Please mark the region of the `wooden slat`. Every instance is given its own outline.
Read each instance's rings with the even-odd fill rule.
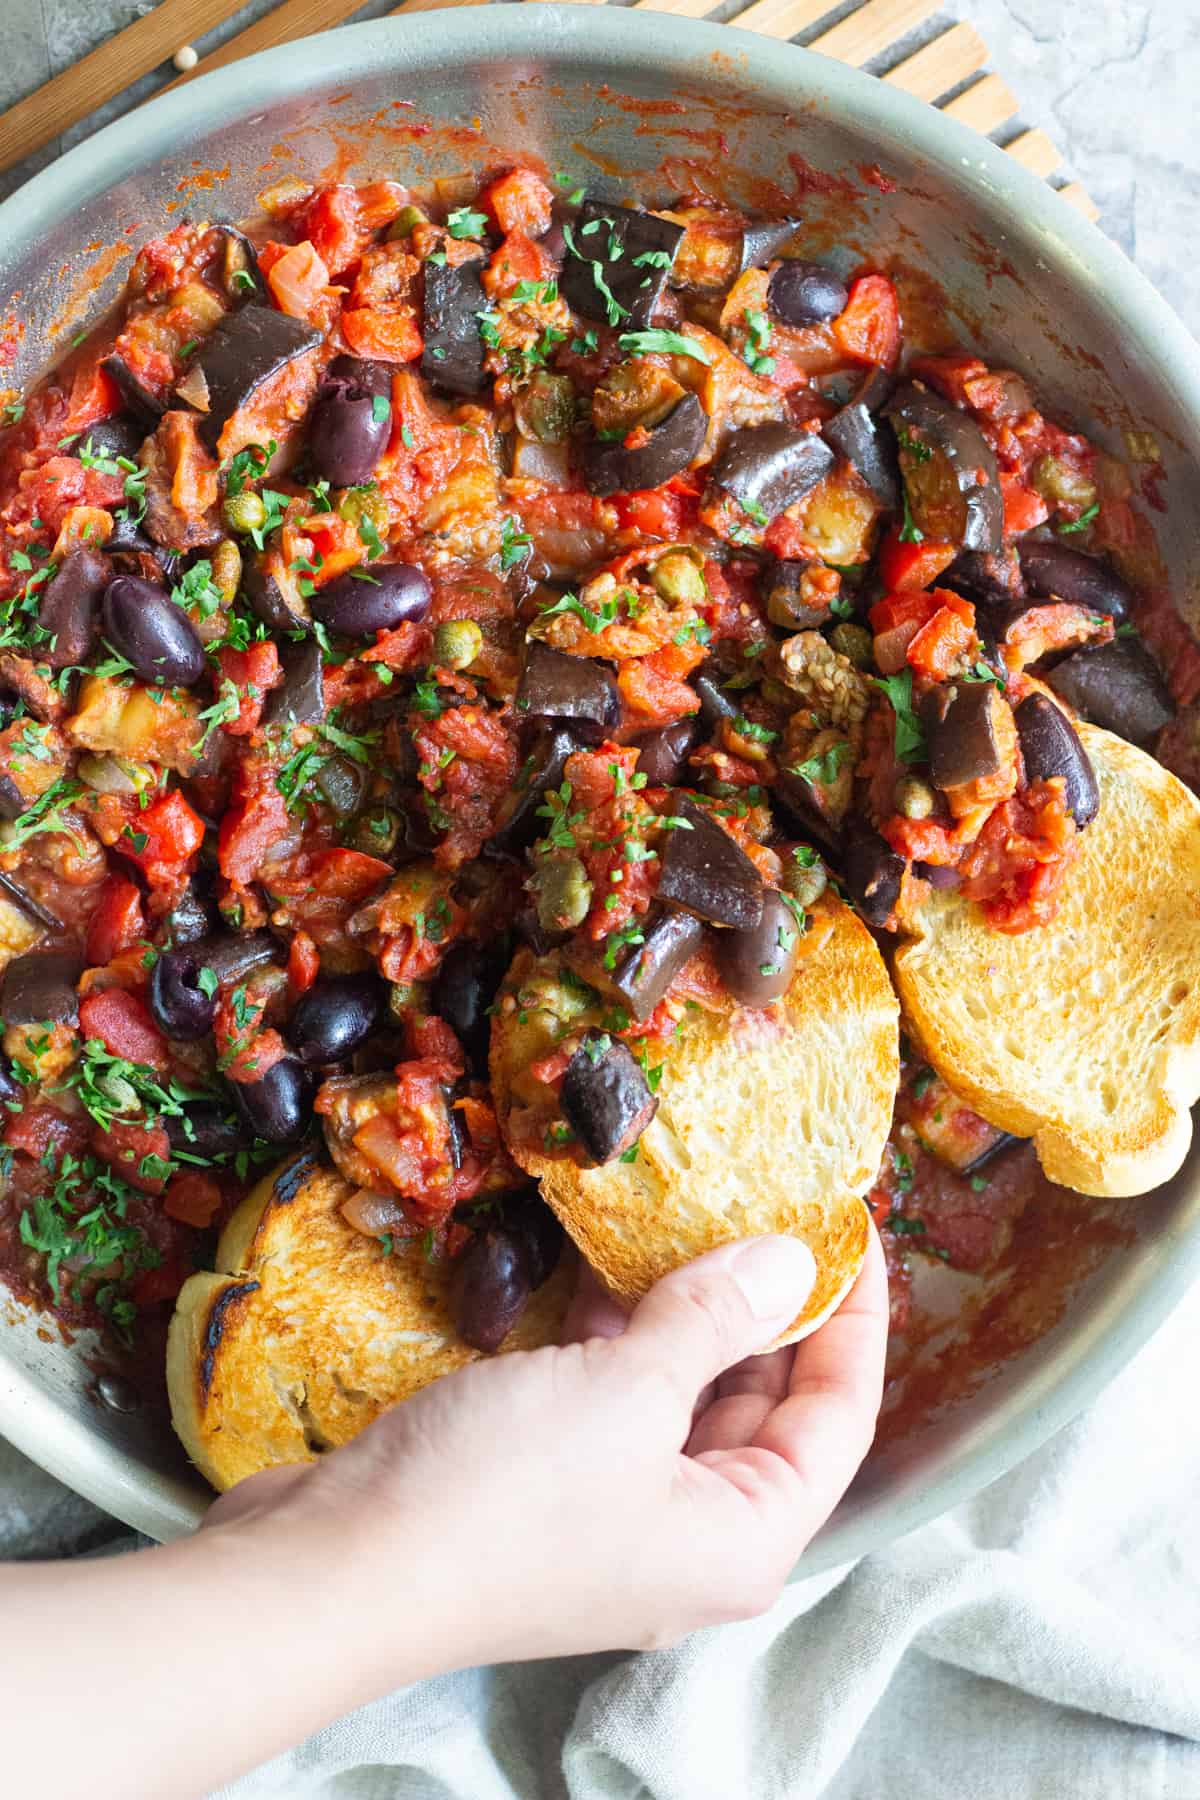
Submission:
[[[362,4],[362,0],[284,0],[281,4],[208,55],[203,57],[195,69],[177,77],[162,91],[170,91],[200,75],[257,52],[342,23]]]
[[[1088,219],[1094,221],[1099,217],[1100,209],[1080,182],[1075,181],[1057,190],[1059,197],[1082,213]]]
[[[1062,160],[1060,152],[1046,133],[1038,128],[1024,132],[1005,147],[1007,153],[1042,179],[1046,179],[1058,166]]]
[[[908,32],[923,24],[938,8],[939,0],[868,0],[865,4],[810,42],[807,48],[858,68],[888,49]]]
[[[726,22],[733,27],[785,39],[817,23],[835,8],[836,0],[755,0],[746,10]]]
[[[1016,114],[1020,104],[1004,82],[997,75],[987,75],[942,109],[946,114],[984,134],[990,133]]]
[[[986,44],[972,25],[960,22],[905,59],[883,76],[885,82],[931,104],[982,68],[989,54]]]
[[[161,0],[155,8],[112,37],[0,116],[0,170],[21,160],[122,92],[130,83],[169,59],[177,49],[214,28],[235,13],[244,0]]]
[[[695,18],[701,18],[707,15],[714,7],[716,0],[635,0],[634,10],[649,10]]]

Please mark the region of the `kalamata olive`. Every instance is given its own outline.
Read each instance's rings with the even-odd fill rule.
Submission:
[[[255,1134],[271,1143],[283,1145],[299,1141],[308,1129],[312,1114],[313,1080],[308,1070],[295,1056],[285,1055],[253,1083],[231,1083],[230,1087],[242,1115]]]
[[[532,1186],[505,1195],[502,1205],[504,1226],[521,1241],[526,1254],[531,1284],[535,1290],[552,1274],[560,1259],[564,1241],[563,1227],[543,1199],[537,1186]]]
[[[474,1234],[471,1243],[459,1254],[454,1271],[454,1313],[459,1336],[469,1345],[486,1353],[496,1352],[527,1306],[531,1288],[528,1253],[520,1238],[500,1227],[489,1227]]]
[[[852,834],[845,848],[843,871],[846,888],[853,903],[867,924],[878,927],[886,925],[898,900],[905,866],[904,861],[879,834],[867,827]]]
[[[172,1150],[206,1159],[233,1153],[249,1144],[253,1135],[240,1114],[231,1106],[224,1106],[214,1101],[196,1101],[188,1105],[180,1115],[167,1116],[164,1121]]]
[[[0,981],[0,1018],[5,1024],[46,1023],[74,1024],[78,1022],[78,1000],[77,985],[82,969],[81,959],[72,952],[61,950],[34,950],[17,957],[7,965]]]
[[[784,323],[801,327],[826,321],[835,317],[845,309],[848,299],[848,290],[831,270],[815,262],[798,259],[783,262],[773,273],[768,284],[767,309]]]
[[[758,925],[745,930],[727,930],[715,934],[714,945],[717,963],[724,983],[734,998],[749,1007],[764,1007],[786,992],[792,980],[799,954],[800,928],[795,912],[778,892],[769,889],[765,894],[762,915]]]
[[[433,985],[431,1000],[432,1010],[453,1028],[464,1048],[473,1068],[486,1073],[490,1038],[490,1009],[505,968],[503,946],[486,946],[472,939],[459,939],[443,958]]]
[[[321,979],[303,995],[294,1010],[287,1029],[289,1037],[303,1063],[318,1067],[346,1058],[366,1040],[377,1023],[383,1005],[383,988],[377,977],[369,972]]]
[[[115,650],[125,657],[138,677],[151,685],[190,687],[200,680],[207,666],[203,645],[186,613],[172,601],[164,589],[138,576],[120,575],[110,582],[104,594],[102,614],[104,634]]]
[[[135,459],[146,437],[146,427],[126,411],[120,411],[89,427],[84,435],[81,446],[89,455],[113,459],[124,457],[130,460]]]
[[[1062,778],[1065,803],[1081,831],[1094,819],[1099,809],[1099,789],[1093,766],[1075,730],[1061,709],[1044,694],[1034,692],[1027,696],[1015,710],[1014,716],[1028,782]]]
[[[350,380],[326,380],[318,394],[309,429],[308,454],[313,473],[339,488],[354,486],[370,480],[390,434],[390,406],[387,395]]]
[[[149,1009],[156,1023],[167,1038],[187,1042],[204,1038],[212,1028],[216,1007],[216,982],[211,970],[205,972],[194,948],[162,951],[156,960],[151,975],[148,992]],[[214,988],[211,994],[205,991],[205,985]]]
[[[1107,615],[1119,624],[1127,617],[1135,601],[1134,592],[1127,582],[1105,561],[1052,540],[1028,540],[1019,546],[1020,566],[1026,580],[1035,593],[1056,598]]]
[[[38,624],[52,637],[45,651],[45,659],[55,670],[83,665],[93,649],[99,629],[101,601],[113,574],[107,559],[96,550],[82,545],[68,554],[43,592],[38,609]]]
[[[20,1085],[12,1074],[8,1066],[0,1063],[0,1106],[6,1106],[9,1102],[18,1100],[22,1091]]]
[[[166,926],[171,944],[176,947],[195,943],[209,933],[216,917],[215,908],[211,910],[195,879],[190,879],[166,918]]]
[[[431,601],[431,585],[423,571],[414,565],[397,562],[388,564],[376,563],[367,571],[349,573],[336,578],[312,596],[310,605],[313,615],[329,629],[341,635],[363,639],[373,637],[377,631],[391,629],[406,621],[419,622],[426,617]]]
[[[651,732],[636,741],[638,752],[638,772],[644,774],[649,787],[670,786],[676,783],[698,736],[699,728],[697,719],[693,715]]]

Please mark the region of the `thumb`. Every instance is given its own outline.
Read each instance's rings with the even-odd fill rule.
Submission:
[[[816,1273],[813,1255],[800,1239],[781,1235],[768,1235],[727,1244],[668,1274],[653,1287],[636,1308],[621,1342],[627,1350],[652,1357],[657,1366],[669,1368],[692,1394],[732,1365],[762,1350],[792,1323],[812,1288]]]

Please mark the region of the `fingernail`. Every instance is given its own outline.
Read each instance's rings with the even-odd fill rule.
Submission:
[[[730,1267],[730,1274],[743,1293],[755,1317],[764,1319],[794,1316],[800,1309],[814,1285],[816,1271],[813,1256],[806,1245],[798,1239],[781,1235],[768,1235],[748,1242],[739,1250]]]

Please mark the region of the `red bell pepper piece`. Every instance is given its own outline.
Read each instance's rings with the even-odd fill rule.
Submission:
[[[883,540],[879,554],[879,576],[887,592],[927,588],[944,572],[957,557],[959,551],[955,545],[934,540],[913,543],[902,541],[897,527],[893,527]]]
[[[135,883],[122,874],[115,872],[108,875],[101,887],[96,906],[88,925],[85,949],[86,961],[93,967],[106,965],[121,952],[132,948],[145,933],[146,927],[140,892]]]
[[[156,1026],[145,1003],[139,995],[117,988],[109,988],[91,994],[80,1004],[80,1028],[84,1039],[99,1039],[112,1055],[162,1071],[166,1069],[169,1055],[167,1042]]]
[[[846,308],[830,323],[833,336],[844,354],[862,363],[891,367],[897,359],[901,343],[901,325],[898,301],[894,284],[884,275],[872,274],[857,278],[851,283]]]

